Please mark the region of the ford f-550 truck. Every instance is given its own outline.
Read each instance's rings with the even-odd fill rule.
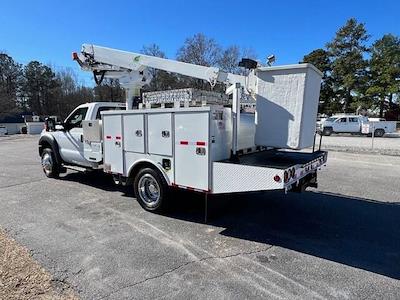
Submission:
[[[132,107],[132,85],[127,85],[127,104],[109,102],[81,104],[59,125],[49,118],[39,140],[39,153],[45,176],[56,178],[68,168],[80,171],[100,169],[113,177],[116,183],[133,186],[137,200],[145,210],[156,211],[163,209],[167,199],[167,191],[170,187],[186,189],[207,194],[217,194],[265,190],[304,191],[308,186],[317,187],[317,170],[327,162],[327,152],[321,150],[304,152],[296,151],[313,145],[321,74],[316,68],[308,64],[264,68],[245,61],[252,68],[250,77],[245,78],[216,69],[85,44],[81,54],[72,55],[84,69],[93,70],[98,81],[109,73],[110,77],[121,76],[121,81],[135,82],[141,85],[148,82],[147,66],[207,80],[211,83],[222,82],[228,85],[227,95],[208,91],[185,89],[144,93],[138,107]],[[251,94],[253,88],[256,94],[257,102],[256,114],[240,114],[240,102],[247,92]]]

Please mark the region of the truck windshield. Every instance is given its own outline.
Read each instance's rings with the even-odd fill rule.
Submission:
[[[330,117],[325,120],[328,122],[333,122],[338,118],[334,117]]]

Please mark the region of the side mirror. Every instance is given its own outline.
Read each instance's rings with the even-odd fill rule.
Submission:
[[[55,130],[57,130],[64,131],[65,129],[65,127],[63,123],[60,123],[55,125]]]
[[[49,117],[45,119],[45,130],[48,131],[54,131],[55,129],[55,120],[53,118]]]

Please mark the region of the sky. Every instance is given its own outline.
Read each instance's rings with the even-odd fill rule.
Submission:
[[[186,38],[200,32],[214,39],[224,47],[234,44],[244,48],[253,48],[262,62],[270,53],[276,56],[276,65],[298,63],[304,55],[315,49],[324,47],[334,36],[339,27],[345,24],[346,20],[352,17],[365,24],[372,42],[388,32],[400,36],[400,1],[373,1],[369,0],[355,1],[348,0],[322,1],[313,0],[307,1],[235,1],[211,1],[207,0],[187,1],[178,0],[164,1],[159,0],[145,1],[111,1],[43,0],[29,1],[11,0],[0,0],[0,51],[5,51],[17,61],[24,64],[34,59],[53,66],[57,69],[71,68],[77,73],[81,82],[87,85],[94,85],[90,74],[83,73],[71,59],[71,52],[80,50],[81,43],[90,43],[135,52],[139,52],[145,44],[157,43],[169,58],[174,58],[178,49],[184,42]]]

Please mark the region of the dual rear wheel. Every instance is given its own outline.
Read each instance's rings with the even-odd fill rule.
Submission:
[[[164,208],[168,191],[168,186],[165,180],[161,174],[157,171],[151,168],[142,168],[137,174],[134,180],[134,189],[137,200],[142,207],[146,210],[155,212],[160,211]]]

